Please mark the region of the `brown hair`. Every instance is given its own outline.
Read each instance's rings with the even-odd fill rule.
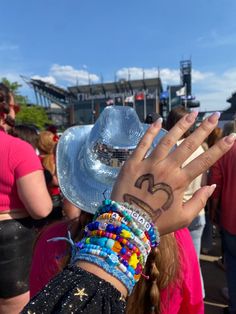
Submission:
[[[189,113],[189,109],[188,111],[184,106],[177,106],[172,109],[169,114],[166,121],[166,125],[165,126],[168,131],[182,118],[187,114]],[[183,138],[185,138],[190,135],[191,131],[189,129],[183,136]]]
[[[11,130],[9,132],[10,135],[17,137],[27,142],[32,145],[35,150],[38,146],[38,135],[37,131],[33,126],[25,125],[17,125]]]
[[[149,255],[143,272],[148,278],[141,277],[139,281],[136,285],[132,293],[128,299],[128,302],[126,310],[126,314],[159,314],[161,309],[160,290],[165,289],[171,282],[180,280],[180,270],[179,263],[180,265],[179,250],[175,238],[173,234],[169,234],[161,237],[161,242],[159,247],[153,249]]]
[[[10,97],[11,93],[10,90],[5,84],[1,83],[0,84],[0,114],[9,114],[10,110],[9,104],[10,102]]]
[[[230,121],[225,123],[223,129],[223,136],[227,136],[236,131],[236,120],[232,121]]]
[[[218,127],[216,127],[209,135],[207,139],[207,143],[209,148],[213,146],[222,136],[222,129]]]

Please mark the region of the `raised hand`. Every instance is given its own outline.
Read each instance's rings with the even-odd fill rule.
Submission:
[[[195,159],[183,168],[181,166],[188,157],[195,151],[218,124],[219,114],[215,113],[203,121],[199,127],[174,150],[172,149],[176,143],[182,136],[193,124],[197,116],[197,112],[191,112],[181,119],[177,123],[160,142],[147,158],[145,157],[155,137],[161,128],[161,118],[152,124],[143,137],[130,158],[126,162],[122,168],[113,189],[111,198],[116,201],[130,203],[148,212],[159,229],[160,234],[168,233],[188,225],[205,205],[208,198],[214,191],[215,186],[206,186],[198,190],[189,201],[183,204],[183,196],[184,192],[190,183],[199,175],[206,170],[231,148],[235,140],[235,135],[232,134],[222,139],[207,151]]]

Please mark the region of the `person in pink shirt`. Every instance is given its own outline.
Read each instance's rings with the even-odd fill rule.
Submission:
[[[52,205],[51,200],[46,187],[41,164],[32,146],[24,141],[11,136],[7,132],[14,126],[16,105],[13,96],[7,86],[1,83],[0,86],[0,184],[0,314],[10,313],[13,314],[18,313],[29,300],[29,284],[28,280],[33,243],[35,238],[34,222],[32,218],[39,219],[46,216],[50,213]]]

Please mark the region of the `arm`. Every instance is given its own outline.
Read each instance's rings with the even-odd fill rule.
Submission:
[[[35,219],[40,219],[45,217],[51,212],[52,208],[52,201],[47,189],[44,177],[42,170],[38,170],[21,177],[17,181],[17,189],[19,196],[25,207],[31,216]]]
[[[188,157],[194,152],[204,139],[217,125],[219,116],[215,113],[207,119],[179,146],[174,151],[172,148],[178,140],[194,122],[197,114],[192,112],[179,121],[160,142],[148,157],[145,157],[153,141],[161,127],[161,120],[152,124],[129,159],[125,163],[120,172],[112,191],[111,199],[117,202],[128,202],[136,208],[130,208],[126,204],[121,205],[105,200],[103,205],[97,212],[95,218],[97,222],[92,222],[80,244],[79,254],[75,257],[79,260],[79,266],[111,283],[125,296],[125,287],[130,291],[136,278],[127,283],[127,278],[123,278],[117,271],[123,271],[122,261],[115,259],[106,263],[107,251],[102,253],[105,259],[96,258],[103,246],[94,239],[100,250],[94,250],[88,247],[87,237],[93,237],[95,228],[95,234],[105,233],[103,224],[100,226],[100,220],[107,219],[112,215],[111,219],[113,226],[106,226],[106,231],[111,230],[119,223],[120,219],[131,221],[145,218],[143,223],[139,224],[140,235],[144,242],[149,243],[146,250],[140,241],[134,235],[135,251],[138,247],[144,260],[136,258],[132,268],[136,273],[137,259],[142,269],[147,256],[150,252],[154,239],[158,245],[158,234],[153,233],[152,227],[147,228],[147,221],[144,212],[148,213],[152,221],[158,228],[161,235],[180,229],[188,225],[205,205],[207,200],[214,190],[216,186],[204,186],[197,191],[190,200],[183,204],[183,195],[186,188],[197,176],[204,172],[232,147],[236,136],[228,136],[218,142],[208,150],[182,168],[181,166]],[[145,229],[150,231],[149,240],[145,239]],[[116,255],[117,250],[116,243],[111,244],[115,246],[112,255]],[[135,224],[130,230],[136,230]],[[113,267],[112,263],[121,268]],[[122,206],[126,208],[123,212]],[[123,244],[127,243],[125,238]]]

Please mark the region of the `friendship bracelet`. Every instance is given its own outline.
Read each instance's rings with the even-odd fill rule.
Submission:
[[[147,259],[152,247],[156,247],[160,241],[160,237],[157,229],[152,222],[148,214],[125,203],[118,203],[106,199],[98,209],[94,216],[93,221],[86,226],[84,238],[79,242],[75,244],[76,252],[73,257],[72,262],[79,260],[86,260],[99,266],[122,282],[127,288],[129,292],[132,291],[133,286],[139,279],[141,275]]]

